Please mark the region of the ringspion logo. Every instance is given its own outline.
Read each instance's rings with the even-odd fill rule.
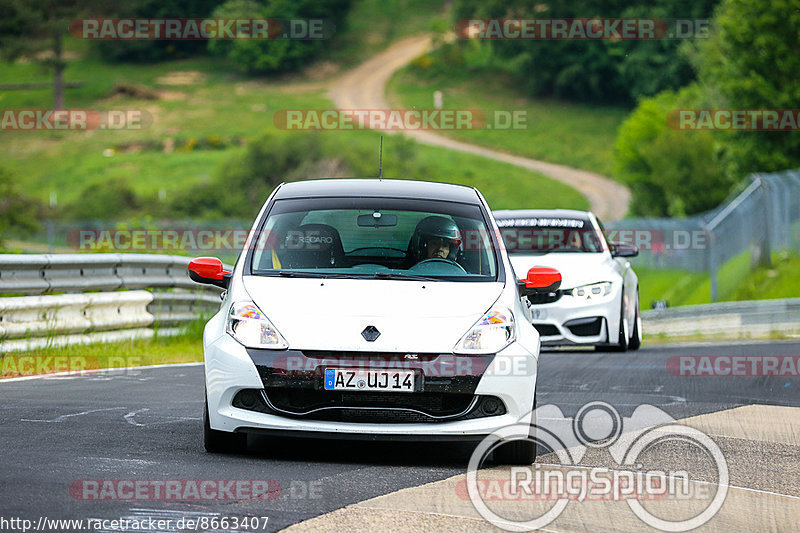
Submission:
[[[636,517],[649,526],[663,531],[678,532],[690,531],[706,523],[719,511],[727,495],[729,476],[727,461],[716,443],[707,435],[694,428],[679,424],[665,412],[651,405],[638,405],[630,417],[622,417],[614,407],[605,402],[595,401],[583,405],[573,417],[566,417],[556,405],[542,406],[522,417],[517,423],[498,429],[481,441],[470,458],[465,483],[455,485],[456,494],[463,498],[465,493],[480,516],[496,527],[508,531],[531,531],[541,529],[556,520],[571,502],[612,500],[625,502]],[[554,453],[557,464],[534,464],[503,469],[507,477],[497,478],[497,472],[480,468],[498,447],[526,439]],[[683,446],[684,460],[678,470],[646,470],[642,468],[643,458],[661,448],[672,454],[674,445]],[[581,465],[581,460],[590,448],[607,451],[614,463],[613,468],[594,468]],[[705,472],[715,472],[715,484],[693,482],[689,457],[701,457],[700,467]],[[513,518],[505,518],[500,512],[503,502],[525,502],[524,513],[517,506]],[[660,502],[671,512],[656,511]],[[675,512],[677,502],[685,511]],[[650,502],[647,508],[642,502]]]

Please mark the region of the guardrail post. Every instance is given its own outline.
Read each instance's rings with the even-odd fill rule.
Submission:
[[[711,301],[713,302],[717,301],[717,266],[715,256],[715,248],[714,244],[715,235],[706,224],[703,224],[703,231],[705,232],[707,245],[707,268],[710,274],[711,290]]]

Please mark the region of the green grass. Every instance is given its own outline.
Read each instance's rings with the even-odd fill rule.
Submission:
[[[93,73],[83,94],[67,92],[67,106],[73,108],[142,110],[152,117],[152,123],[146,129],[127,131],[4,132],[0,140],[0,150],[4,155],[4,162],[17,176],[25,176],[26,192],[46,201],[51,192],[56,192],[60,204],[74,200],[88,183],[125,177],[145,199],[155,199],[160,188],[169,195],[194,182],[208,180],[224,160],[241,151],[240,142],[272,126],[272,114],[279,109],[330,107],[322,91],[292,92],[282,86],[240,77],[223,65],[211,60],[175,61],[154,66],[110,65],[91,59],[75,62],[67,71],[76,79],[87,79],[80,74],[87,70]],[[214,135],[230,140],[226,149],[163,152],[141,148],[153,142],[160,146],[170,138],[181,142],[206,139]],[[48,91],[14,91],[4,93],[3,108],[45,108],[50,106]],[[108,98],[115,82],[147,87],[163,93],[161,100],[140,100],[118,97]],[[173,71],[198,71],[206,79],[193,85],[162,85],[157,82],[158,77]],[[29,71],[30,65],[3,65],[3,69]],[[111,157],[103,156],[108,148],[117,152]],[[15,74],[5,79],[20,79]]]
[[[449,109],[480,109],[490,120],[495,111],[524,111],[527,118],[525,129],[510,129],[506,130],[488,129],[447,132],[442,133],[457,139],[507,152],[587,170],[610,176],[613,170],[612,153],[618,127],[631,110],[624,108],[583,105],[553,100],[535,100],[527,97],[515,87],[515,83],[508,75],[465,72],[461,75],[446,78],[438,77],[428,80],[415,74],[415,67],[409,67],[396,73],[389,83],[389,91],[393,99],[392,105],[413,108],[429,109],[433,107],[433,92],[439,89],[443,94],[443,107]]]
[[[118,368],[159,364],[199,362],[203,361],[201,329],[195,327],[185,334],[173,337],[158,337],[120,342],[45,348],[29,352],[6,354],[0,358],[0,377],[17,377],[23,375],[108,368]]]
[[[670,307],[684,305],[697,294],[698,289],[708,278],[707,273],[698,273],[674,269],[647,269],[634,267],[639,279],[640,305],[642,310],[651,309],[654,301],[661,300],[666,301]],[[707,298],[710,303],[710,292]]]
[[[800,297],[800,257],[786,252],[772,253],[772,266],[750,270],[750,259],[749,252],[744,252],[725,263],[720,269],[718,275],[718,301],[736,301]],[[655,269],[634,267],[639,278],[640,296],[640,303],[643,310],[651,308],[653,302],[657,300],[666,300],[670,307],[711,303],[711,281],[709,273],[699,273],[674,269]]]
[[[733,299],[738,300],[785,298],[800,297],[800,256],[784,252],[772,253],[772,265],[768,267],[760,267],[751,273],[743,283],[738,284],[733,294]]]

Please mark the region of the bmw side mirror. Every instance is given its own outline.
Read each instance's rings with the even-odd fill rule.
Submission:
[[[208,257],[201,257],[191,261],[188,267],[188,271],[190,279],[198,283],[214,285],[223,289],[227,289],[230,282],[231,273],[223,269],[223,264],[218,258]]]
[[[520,280],[518,284],[520,293],[523,298],[537,293],[547,293],[556,291],[560,287],[562,279],[560,272],[554,268],[546,267],[533,267],[528,271],[526,279]]]
[[[626,243],[619,243],[613,242],[609,244],[610,248],[612,257],[634,257],[638,256],[639,251],[637,246]]]

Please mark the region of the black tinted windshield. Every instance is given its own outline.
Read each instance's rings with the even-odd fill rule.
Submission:
[[[450,202],[426,200],[377,198],[315,198],[277,200],[270,210],[257,237],[252,254],[251,273],[258,275],[357,277],[385,279],[444,279],[456,281],[492,281],[497,279],[498,271],[496,253],[480,206]]]
[[[601,236],[588,218],[574,217],[531,217],[529,218],[509,218],[497,220],[507,251],[511,254],[521,254],[559,252],[578,252],[599,253],[603,251]]]

